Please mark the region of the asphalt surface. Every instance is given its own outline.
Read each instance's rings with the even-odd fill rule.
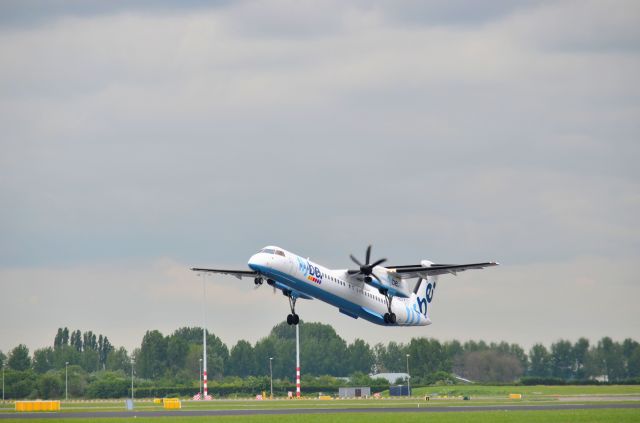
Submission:
[[[83,418],[87,419],[104,418],[143,417],[178,417],[229,416],[319,414],[379,413],[398,413],[402,412],[419,413],[454,413],[478,411],[526,411],[604,409],[640,409],[640,403],[629,403],[625,404],[563,404],[541,405],[502,405],[480,406],[438,406],[391,408],[352,408],[336,409],[332,408],[320,409],[316,408],[247,410],[186,410],[164,411],[127,411],[105,412],[61,412],[53,413],[49,412],[29,413],[0,413],[0,419],[21,419],[44,418],[58,419],[65,418]]]

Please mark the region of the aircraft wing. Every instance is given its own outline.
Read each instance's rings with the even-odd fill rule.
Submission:
[[[385,267],[390,273],[394,273],[402,279],[407,279],[419,277],[426,278],[424,277],[445,274],[451,274],[455,275],[459,272],[474,269],[482,269],[486,267],[497,266],[498,262],[486,262],[482,263],[462,264],[431,264],[428,268],[419,264],[415,265],[385,266]]]
[[[244,277],[254,278],[258,276],[257,272],[249,270],[232,270],[220,269],[198,268],[191,268],[192,271],[201,272],[206,272],[230,275],[240,279]]]

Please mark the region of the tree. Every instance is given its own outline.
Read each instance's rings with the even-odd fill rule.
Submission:
[[[116,350],[113,349],[108,353],[106,363],[106,369],[110,371],[115,371],[119,370],[129,374],[131,370],[131,361],[124,347],[121,347]]]
[[[93,349],[88,349],[90,350],[83,351],[80,356],[80,364],[85,371],[90,372],[94,372],[100,370],[99,359],[99,355],[98,351]],[[70,347],[66,347],[72,350],[74,350]]]
[[[531,349],[529,355],[530,364],[529,373],[530,376],[541,377],[549,377],[551,373],[551,357],[545,346],[541,344],[535,344]]]
[[[222,342],[222,340],[213,333],[207,332],[207,347],[208,375],[210,374],[212,378],[216,378],[221,379],[224,375],[225,368],[229,355],[228,347]]]
[[[407,352],[409,353],[412,365],[411,374],[415,377],[426,378],[435,373],[441,371],[448,373],[452,372],[452,359],[446,355],[441,343],[435,339],[421,338],[412,338],[408,346]],[[406,354],[401,365],[400,369],[406,371]]]
[[[91,398],[118,398],[125,397],[129,391],[129,381],[122,373],[114,372],[101,372],[96,380],[90,384],[87,390],[87,396]]]
[[[357,339],[347,347],[347,368],[345,369],[348,374],[359,372],[368,375],[371,371],[374,364],[374,355],[369,345],[361,339]]]
[[[379,371],[394,372],[402,372],[406,367],[406,358],[407,348],[405,345],[390,341],[386,347],[380,343],[376,348],[376,356],[377,366]]]
[[[98,343],[98,350],[99,362],[103,369],[107,368],[106,367],[107,358],[109,354],[113,349],[113,347],[107,337],[100,335]]]
[[[91,331],[86,331],[88,332],[84,332],[82,337],[83,339],[83,349],[84,351],[91,350],[96,351],[98,348],[97,339],[95,334]]]
[[[320,323],[308,323],[302,322],[300,328],[300,352],[305,361],[305,373],[318,376],[322,375],[345,376],[346,372],[345,363],[347,355],[347,346],[345,341],[337,334],[332,326]],[[295,347],[293,347],[291,356],[295,358]],[[295,338],[295,329],[292,327],[290,331]]]
[[[622,347],[619,343],[615,342],[614,343],[610,337],[604,337],[598,342],[595,353],[596,360],[600,364],[600,368],[609,381],[617,381],[623,379],[625,374],[624,365],[624,359]]]
[[[575,343],[572,349],[573,363],[573,369],[572,369],[574,378],[580,380],[586,379],[588,376],[586,372],[586,364],[588,359],[589,347],[589,341],[585,338],[579,338]]]
[[[637,377],[637,363],[634,362],[634,354],[640,350],[640,344],[637,342],[629,338],[628,338],[623,341],[622,346],[622,352],[624,357],[625,365],[625,378],[632,378]]]
[[[6,355],[0,350],[0,368],[5,364],[7,359]]]
[[[514,381],[522,375],[524,370],[518,358],[508,353],[501,352],[495,349],[464,352],[461,360],[456,366],[456,372],[468,379],[479,382],[490,382],[509,383]]]
[[[25,398],[32,394],[37,394],[37,381],[36,374],[30,369],[23,371],[17,371],[10,368],[5,371],[5,388],[6,392],[5,397],[16,399]]]
[[[240,340],[231,350],[226,374],[243,377],[254,374],[254,368],[256,359],[253,348],[250,343],[244,340]]]
[[[64,391],[64,385],[59,374],[55,372],[49,372],[40,376],[38,380],[38,391],[40,395],[43,399],[51,399],[60,398]]]
[[[640,346],[638,346],[631,351],[629,358],[627,362],[627,378],[640,378]]]
[[[163,375],[166,364],[166,360],[167,342],[161,333],[156,330],[151,331],[147,331],[143,338],[139,353],[136,358],[135,366],[139,377],[155,379]]]
[[[517,358],[523,370],[526,370],[528,367],[528,357],[523,348],[521,347],[517,344],[514,343],[510,345],[509,350],[509,354],[510,354]]]
[[[8,362],[8,366],[12,369],[18,371],[24,371],[28,370],[31,366],[31,360],[29,356],[29,351],[25,344],[20,344],[11,351],[9,355]]]
[[[62,345],[63,334],[63,330],[62,328],[58,328],[57,333],[54,339],[54,349],[57,349],[61,347]]]
[[[81,333],[80,330],[77,330],[71,333],[70,344],[74,349],[75,347],[76,351],[81,352],[83,348],[82,339]]]
[[[35,349],[33,356],[33,367],[36,372],[41,374],[46,372],[54,368],[54,351],[51,347],[48,347],[36,350]]]
[[[87,373],[84,369],[78,365],[69,365],[67,369],[68,385],[68,392],[70,397],[81,397],[85,395],[88,384],[89,377]]]
[[[574,360],[572,346],[570,342],[566,340],[559,340],[559,341],[551,345],[550,359],[551,375],[554,377],[566,380],[570,379],[573,375]]]

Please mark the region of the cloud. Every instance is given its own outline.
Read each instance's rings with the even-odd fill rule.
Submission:
[[[498,260],[508,265],[531,266],[547,262],[578,271],[584,257],[609,263],[638,259],[636,217],[640,212],[638,173],[638,57],[635,3],[563,2],[502,3],[498,1],[478,7],[457,3],[304,3],[238,2],[208,6],[196,5],[72,3],[30,11],[34,3],[6,3],[0,36],[0,124],[4,130],[0,145],[0,265],[6,272],[68,269],[62,273],[50,272],[52,282],[68,278],[70,269],[109,268],[112,263],[130,262],[155,275],[159,283],[145,295],[140,310],[151,311],[168,296],[192,302],[175,282],[184,277],[153,267],[165,257],[176,265],[229,263],[242,266],[253,250],[272,242],[337,268],[349,266],[348,256],[373,243],[376,253],[400,263],[426,258],[439,261]],[[117,265],[106,279],[148,280],[130,267]],[[0,284],[28,299],[35,296],[2,277]],[[329,311],[314,301],[306,306],[323,316]],[[605,297],[612,317],[619,305],[611,297]],[[175,321],[198,322],[182,315],[164,326],[172,331]],[[281,318],[281,312],[266,319],[262,329]],[[351,323],[344,330],[356,333],[362,322]],[[233,297],[242,305],[246,295],[238,291]]]

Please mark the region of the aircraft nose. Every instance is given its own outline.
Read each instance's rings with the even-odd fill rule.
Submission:
[[[259,254],[253,254],[255,255],[251,256],[248,262],[248,267],[257,272],[262,260],[259,259]]]

